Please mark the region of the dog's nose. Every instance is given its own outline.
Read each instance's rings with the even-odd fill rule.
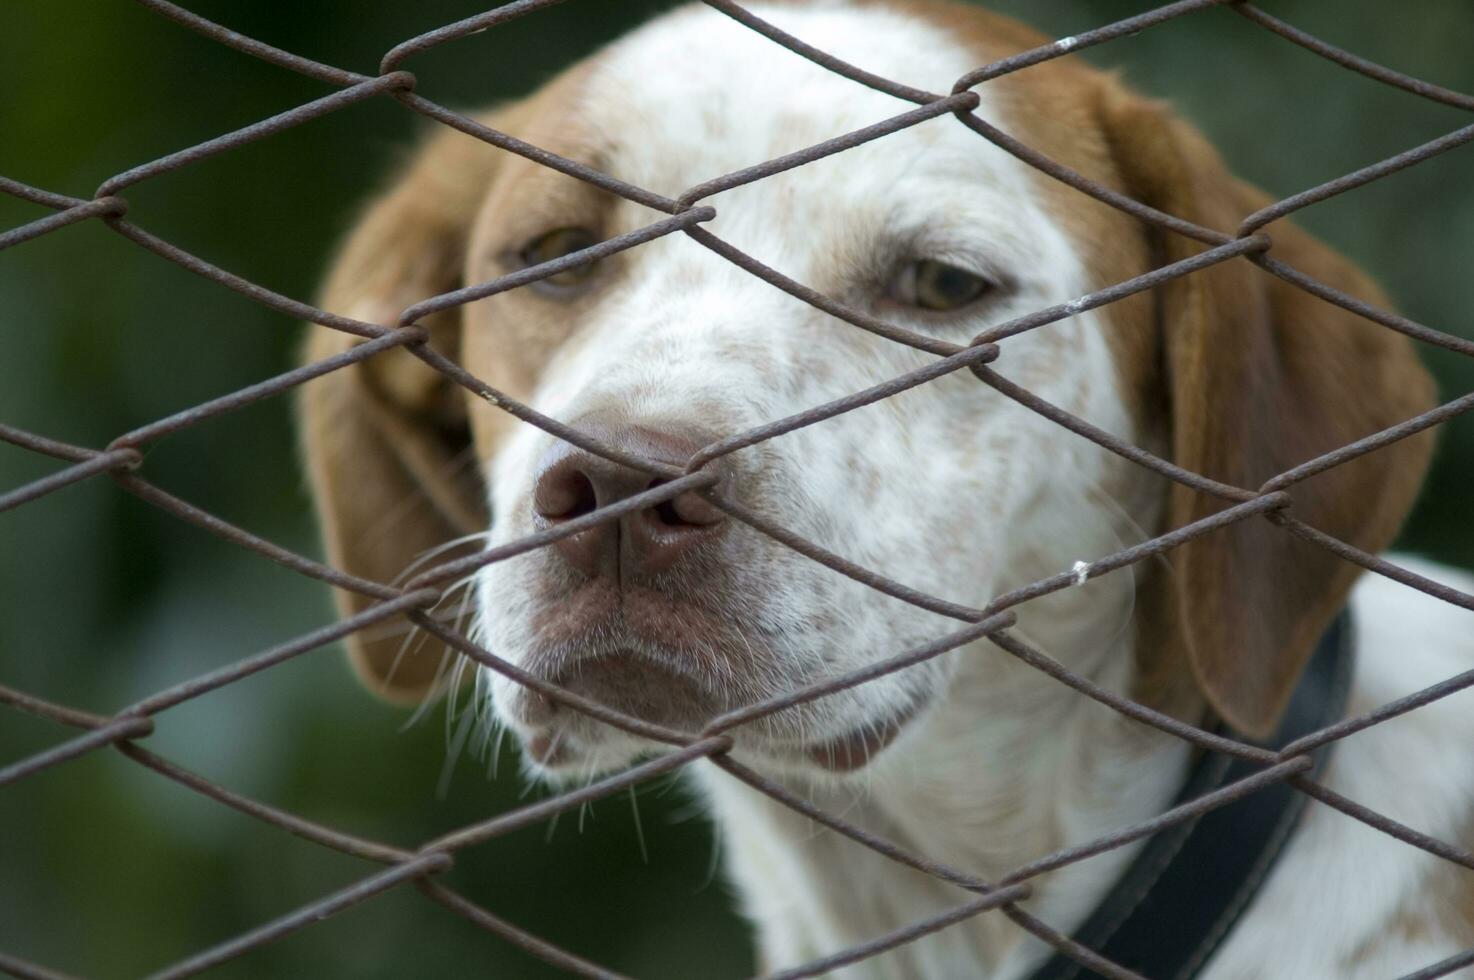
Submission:
[[[618,583],[664,571],[720,538],[726,527],[725,514],[696,493],[691,492],[557,541],[554,547],[574,567],[591,576],[604,576]],[[661,478],[615,463],[561,441],[544,454],[539,464],[533,490],[534,520],[542,527],[550,527],[667,482]],[[693,454],[716,439],[710,434],[687,427],[611,426],[588,418],[574,422],[574,427],[606,443],[642,457],[683,467]],[[706,465],[721,476],[721,459]]]

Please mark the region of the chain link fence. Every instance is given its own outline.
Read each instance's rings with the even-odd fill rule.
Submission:
[[[1087,563],[1090,578],[1121,569],[1238,522],[1265,521],[1365,569],[1472,611],[1474,599],[1358,549],[1296,519],[1291,506],[1299,482],[1474,409],[1472,393],[1283,472],[1256,489],[1225,485],[1132,446],[1014,385],[989,367],[1006,339],[1221,263],[1241,261],[1395,332],[1473,358],[1474,343],[1366,304],[1276,259],[1266,224],[1474,140],[1474,124],[1262,208],[1230,234],[1167,214],[1085,178],[1008,135],[974,113],[983,82],[1219,5],[1349,71],[1455,109],[1474,110],[1474,97],[1406,76],[1319,40],[1244,1],[1184,0],[979,67],[960,78],[949,93],[933,93],[869,73],[795,38],[729,0],[706,0],[707,5],[829,71],[917,107],[857,131],[700,184],[676,198],[665,197],[494,130],[421,95],[406,64],[444,43],[563,1],[520,0],[404,41],[387,53],[372,76],[323,64],[244,36],[163,0],[136,0],[152,11],[225,46],[334,87],[337,91],[270,118],[117,174],[85,200],[0,177],[0,190],[55,212],[0,235],[0,250],[92,219],[158,256],[273,310],[363,338],[350,349],[123,433],[102,448],[74,445],[0,423],[0,440],[66,464],[43,478],[0,494],[2,512],[100,475],[161,511],[310,578],[373,599],[364,611],[106,714],[94,713],[0,685],[0,703],[77,728],[78,736],[0,768],[0,787],[107,747],[195,793],[317,844],[379,867],[353,884],[156,972],[159,979],[191,976],[400,886],[410,886],[456,915],[570,973],[601,978],[618,975],[486,911],[443,883],[459,851],[704,759],[760,792],[867,849],[972,893],[951,909],[780,975],[812,976],[877,954],[973,916],[999,914],[1105,978],[1137,977],[1036,918],[1022,906],[1034,877],[1187,821],[1278,782],[1412,846],[1474,871],[1474,852],[1409,828],[1307,778],[1311,751],[1474,685],[1473,670],[1324,729],[1275,752],[1195,727],[1104,689],[1032,647],[1012,630],[1015,606],[1074,585],[1081,569],[1064,571],[971,608],[917,590],[860,566],[715,494],[708,497],[732,517],[837,572],[884,594],[963,624],[951,633],[850,674],[728,713],[694,733],[645,722],[556,687],[498,658],[431,613],[453,583],[476,570],[691,491],[710,492],[716,480],[704,463],[964,369],[1000,393],[1091,442],[1227,505],[1214,515]],[[908,851],[800,798],[729,756],[732,728],[922,662],[982,638],[1108,708],[1193,744],[1261,767],[1254,775],[1106,837],[1034,859],[996,882]],[[644,228],[526,270],[423,300],[405,310],[393,326],[363,322],[284,296],[176,247],[132,221],[124,192],[144,181],[370,99],[392,99],[409,111],[668,215]],[[514,542],[434,566],[398,586],[356,577],[279,546],[176,497],[143,476],[145,449],[152,441],[274,396],[396,346],[523,421],[590,452],[666,480],[652,489]],[[510,677],[568,708],[670,747],[667,753],[579,789],[506,812],[411,847],[368,839],[233,791],[144,748],[167,709],[401,615],[473,662]],[[578,432],[493,389],[429,347],[420,319],[676,232],[841,321],[936,355],[936,362],[880,385],[709,446],[682,468],[639,458]],[[1031,166],[1111,207],[1205,246],[1195,256],[985,330],[965,346],[913,333],[814,292],[702,228],[717,212],[703,199],[946,115]],[[0,970],[21,978],[59,978],[65,974],[0,952]],[[1440,977],[1474,963],[1473,949],[1409,975],[1406,980]]]

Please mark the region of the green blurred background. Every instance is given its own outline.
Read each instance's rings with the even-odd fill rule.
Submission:
[[[135,976],[262,923],[373,870],[198,797],[106,751],[32,777],[0,793],[0,950],[84,975]],[[330,621],[326,590],[179,522],[96,478],[0,517],[0,683],[102,712]],[[94,447],[127,429],[282,371],[292,363],[299,325],[144,252],[92,221],[31,242],[0,257],[0,421]],[[0,174],[84,198],[106,176],[326,93],[321,85],[216,45],[126,0],[8,0],[0,14]],[[466,752],[440,793],[448,737],[440,709],[414,724],[352,684],[336,651],[327,648],[167,712],[148,747],[231,788],[363,835],[409,844],[530,800],[508,749],[498,779]],[[735,976],[752,968],[745,932],[713,867],[714,845],[697,805],[674,780],[640,790],[645,859],[627,795],[463,853],[450,882],[487,908],[588,958],[643,977]],[[1211,135],[1238,173],[1283,196],[1466,124],[1467,115],[1389,89],[1333,66],[1217,9],[1088,52],[1149,92],[1171,98]],[[362,105],[128,190],[131,220],[217,264],[292,296],[309,298],[344,223],[425,123],[385,99]],[[1300,220],[1377,274],[1408,315],[1445,330],[1472,337],[1468,272],[1474,240],[1474,150],[1464,149],[1310,210]],[[540,963],[403,888],[214,971],[217,976],[548,977]],[[148,450],[146,475],[171,492],[298,551],[318,553],[286,399],[277,398],[166,439]],[[422,94],[466,108],[531,90],[562,66],[670,2],[578,0],[415,58]],[[190,8],[256,38],[334,64],[372,73],[381,53],[401,39],[477,11],[473,0],[366,3],[343,0],[190,0]],[[1269,11],[1374,59],[1463,91],[1474,91],[1474,5],[1454,0],[1285,0]],[[1462,565],[1474,566],[1474,534],[1465,511],[1474,452],[1474,418],[1445,426],[1434,475],[1402,546]],[[1072,34],[1146,9],[1143,0],[1008,0],[993,4],[1055,35]],[[0,765],[46,747],[71,732],[0,709]],[[0,491],[51,472],[57,464],[0,444]],[[1428,351],[1447,397],[1474,389],[1474,363]],[[0,199],[0,229],[42,217],[42,208]]]

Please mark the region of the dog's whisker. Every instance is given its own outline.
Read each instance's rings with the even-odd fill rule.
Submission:
[[[442,800],[448,795],[449,787],[454,770],[471,730],[471,724],[474,720],[474,715],[468,711],[463,714],[442,764],[442,769],[436,788],[436,798]]]
[[[649,865],[649,856],[639,810],[638,798],[633,785],[628,788],[634,829],[642,864]]]
[[[490,541],[493,533],[490,529],[460,536],[420,552],[392,579],[390,584],[397,586],[408,580],[415,572],[437,557],[472,542],[483,541]]]
[[[715,880],[721,868],[722,850],[724,839],[724,834],[719,824],[714,824],[710,836],[710,853],[704,875],[692,893],[697,895],[709,888]]]
[[[497,724],[495,738],[491,753],[490,770],[490,776],[494,780],[499,776],[499,761],[502,755],[503,743],[507,730],[506,724]]]

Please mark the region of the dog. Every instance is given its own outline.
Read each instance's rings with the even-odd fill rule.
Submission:
[[[467,584],[476,641],[522,670],[647,721],[695,732],[716,715],[854,670],[937,638],[958,624],[877,592],[796,553],[692,492],[479,570]],[[916,589],[969,606],[1207,516],[1226,506],[1122,458],[1027,410],[963,371],[707,462],[723,493],[751,513]],[[995,881],[1028,860],[1147,819],[1170,807],[1195,759],[1189,744],[1109,710],[982,641],[734,729],[732,756],[820,807],[919,854]],[[421,320],[432,347],[501,391],[609,446],[678,466],[712,443],[925,366],[938,356],[831,318],[679,233]],[[924,337],[963,346],[984,328],[1195,255],[1204,246],[1126,215],[1043,175],[944,115],[869,143],[711,196],[707,230],[816,291]],[[1435,394],[1407,339],[1277,280],[1240,257],[1002,341],[994,371],[1045,400],[1183,468],[1244,488],[1428,409]],[[1017,606],[1016,634],[1095,684],[1182,720],[1262,738],[1274,728],[1318,639],[1343,606],[1354,620],[1355,663],[1346,713],[1360,713],[1470,668],[1474,637],[1462,610],[1344,562],[1257,517],[1195,538],[1159,557]],[[452,384],[406,351],[393,349],[311,383],[301,404],[306,455],[331,561],[351,573],[387,583],[456,541],[495,548],[648,489],[661,481],[560,440]],[[565,71],[532,95],[479,116],[486,125],[671,198],[708,180],[896,115],[905,104],[825,70],[707,7],[676,8]],[[651,209],[454,131],[433,135],[352,230],[327,281],[324,308],[389,326],[415,302],[573,252],[661,218]],[[1387,978],[1474,946],[1474,874],[1314,802],[1201,977]],[[967,893],[859,847],[702,762],[692,767],[719,829],[728,866],[769,968],[794,967],[956,906]],[[1229,233],[1268,199],[1232,177],[1204,137],[1165,106],[1070,55],[979,85],[977,115],[1091,179],[1165,212]],[[753,14],[878,75],[943,92],[970,69],[1048,42],[1027,28],[979,8],[929,0],[754,2]],[[1465,696],[1435,703],[1346,739],[1317,778],[1335,791],[1443,841],[1474,844],[1474,715]],[[1414,500],[1431,449],[1425,432],[1291,486],[1293,516],[1370,553],[1386,548]],[[623,767],[653,747],[487,671],[477,690],[522,745],[529,773],[556,783]],[[984,913],[845,969],[854,977],[1028,977],[1051,952],[999,913]],[[1140,842],[1041,875],[1022,907],[1063,934],[1081,924],[1139,852]],[[413,702],[445,687],[441,646],[368,632],[347,641],[358,675],[386,697]],[[1365,274],[1287,221],[1268,226],[1274,258],[1379,307],[1388,302]],[[345,352],[356,338],[313,327],[310,360]],[[1471,593],[1461,573],[1398,557],[1410,569]],[[342,594],[345,614],[372,601]]]

